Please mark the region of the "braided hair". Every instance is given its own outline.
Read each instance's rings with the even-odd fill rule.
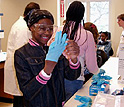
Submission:
[[[71,3],[66,13],[66,22],[63,28],[63,34],[66,33],[67,33],[69,39],[74,40],[76,39],[77,35],[76,33],[78,29],[79,25],[80,24],[82,19],[83,19],[84,15],[85,9],[84,5],[79,1],[75,1]],[[71,31],[70,30],[70,28],[69,30],[70,26],[72,26]],[[70,32],[70,36],[69,33],[69,31]]]

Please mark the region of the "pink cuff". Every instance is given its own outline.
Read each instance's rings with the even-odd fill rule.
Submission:
[[[71,70],[72,69],[78,69],[80,65],[79,59],[75,65],[70,59],[69,61]]]
[[[39,74],[36,76],[36,80],[40,83],[42,84],[46,84],[47,82],[50,78],[52,74],[51,75],[47,75],[44,71],[45,70],[41,70]]]
[[[74,64],[71,60],[70,58],[69,62],[71,65],[76,66],[79,64],[79,59],[76,60],[78,60],[76,64]]]
[[[79,62],[78,66],[74,66],[70,65],[70,68],[73,69],[78,69],[80,65],[80,64]]]
[[[52,74],[48,75],[43,71],[45,70],[41,70],[40,74],[39,72],[40,75],[45,77],[47,81],[49,78],[50,80],[50,78]]]
[[[64,106],[65,102],[64,100],[62,103],[62,107]]]
[[[37,81],[42,84],[46,84],[48,82],[43,80],[37,75],[36,78]]]

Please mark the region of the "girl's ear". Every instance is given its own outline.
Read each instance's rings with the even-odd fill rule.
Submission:
[[[32,26],[28,29],[32,32],[35,30],[34,26]]]

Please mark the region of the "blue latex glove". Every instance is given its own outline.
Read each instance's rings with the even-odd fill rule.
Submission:
[[[105,74],[105,70],[101,69],[100,68],[100,72],[96,75],[100,76]]]
[[[81,102],[82,103],[92,102],[92,99],[91,98],[86,96],[82,96],[76,95],[75,100],[77,100]]]
[[[101,79],[110,80],[112,79],[112,77],[105,75],[106,76],[102,76]]]
[[[60,31],[61,32],[57,32],[55,37],[55,41],[52,43],[51,44],[49,48],[49,50],[46,56],[46,59],[44,60],[50,60],[51,61],[58,62],[58,60],[61,55],[65,49],[65,46],[68,44],[64,42],[67,40],[67,35],[65,32],[62,37],[62,32]]]
[[[99,76],[94,74],[92,77],[92,80],[98,80],[99,78]]]
[[[83,104],[76,106],[79,107],[91,107],[92,103],[90,102],[86,102],[88,103],[83,103]]]
[[[92,84],[96,84],[97,85],[98,80],[95,80],[90,83]]]
[[[103,84],[104,84],[105,80],[103,79],[99,79],[101,80],[97,81],[97,85],[100,86]]]
[[[103,79],[100,79],[97,83],[98,87],[99,86],[103,84],[109,84],[110,86],[110,82]]]
[[[91,98],[86,96],[82,96],[76,95],[75,100],[77,100],[81,102],[83,104],[76,106],[79,107],[91,107],[92,103],[92,99]]]
[[[108,84],[111,85],[109,81],[105,81],[104,84]]]

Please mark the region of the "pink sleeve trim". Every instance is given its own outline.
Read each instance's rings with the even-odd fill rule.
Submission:
[[[69,61],[70,65],[69,65],[71,69],[78,69],[80,65],[79,58],[76,64],[74,64],[71,60],[71,58]]]
[[[42,74],[42,70],[39,74],[39,76],[46,80],[49,80],[50,78],[51,77],[46,77],[43,75]]]
[[[37,81],[42,84],[46,84],[48,82],[46,81],[45,81],[39,78],[39,75],[37,75],[36,78]]]
[[[62,103],[62,106],[64,106],[65,102],[64,100]]]
[[[74,64],[71,60],[70,58],[69,62],[71,65],[76,66],[79,64],[79,58],[76,64]]]
[[[70,68],[73,69],[78,69],[80,65],[80,63],[76,66],[74,66],[70,65]]]

